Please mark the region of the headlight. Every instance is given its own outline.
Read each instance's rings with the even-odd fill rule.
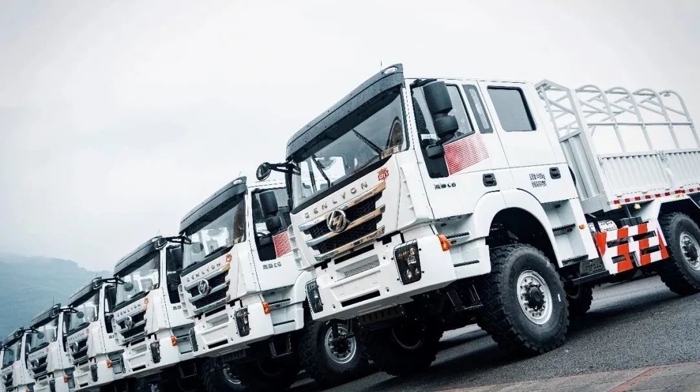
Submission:
[[[249,318],[249,314],[247,308],[243,308],[235,311],[235,316],[237,328],[240,336],[247,336],[250,332]]]
[[[403,284],[408,284],[416,282],[420,280],[422,276],[419,254],[419,249],[416,241],[411,241],[413,242],[398,246],[394,250],[394,257],[401,280]]]
[[[315,279],[310,281],[306,284],[306,288],[307,298],[309,302],[312,312],[317,313],[323,311],[323,303],[321,299],[319,290],[318,285]]]

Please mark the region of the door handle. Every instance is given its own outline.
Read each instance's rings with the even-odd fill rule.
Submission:
[[[497,181],[495,175],[492,173],[487,173],[483,175],[483,182],[486,187],[490,187],[495,186],[497,185]]]

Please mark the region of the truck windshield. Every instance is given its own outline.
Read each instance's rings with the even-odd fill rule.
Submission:
[[[51,342],[55,342],[57,338],[58,324],[58,318],[55,318],[39,326],[34,328],[38,331],[29,335],[29,346],[30,352],[46,346]]]
[[[381,104],[376,104],[359,115],[344,119],[334,125],[332,142],[319,144],[320,148],[312,149],[299,159],[293,162],[300,169],[293,174],[291,183],[294,207],[299,206],[314,196],[356,173],[371,164],[398,152],[404,144],[404,116],[400,91],[390,91],[386,98],[380,100]],[[323,135],[323,139],[327,140],[330,135]]]
[[[245,230],[246,226],[244,197],[241,195],[233,204],[220,214],[210,218],[210,220],[194,229],[192,233],[186,232],[186,234],[192,243],[188,245],[184,245],[183,258],[183,268],[185,269],[194,264],[199,263],[215,253],[231,247],[235,244],[245,241]]]
[[[5,348],[3,356],[2,367],[4,368],[13,364],[18,356],[21,342],[21,338]]]
[[[125,283],[123,284],[118,284],[116,288],[116,297],[115,308],[130,301],[143,293],[147,293],[159,285],[159,264],[160,254],[157,252],[149,256],[145,257],[117,276]]]
[[[85,327],[90,323],[98,320],[99,300],[99,291],[90,297],[74,306],[76,312],[69,314],[69,317],[66,317],[67,321],[67,329],[68,333],[71,333]]]

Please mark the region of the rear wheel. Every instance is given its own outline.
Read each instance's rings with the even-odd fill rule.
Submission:
[[[353,333],[353,322],[341,322],[337,321],[323,322],[313,322],[309,317],[300,337],[299,348],[301,364],[309,376],[324,386],[331,386],[348,381],[365,371],[368,365],[368,360],[364,345],[358,335]],[[334,336],[333,329],[334,322],[339,336]]]
[[[569,313],[572,318],[581,317],[587,313],[591,306],[593,298],[593,291],[591,286],[586,284],[576,286],[566,285],[565,287],[569,309]]]
[[[659,269],[659,274],[662,280],[671,291],[680,295],[688,295],[700,292],[700,228],[690,217],[681,213],[671,213],[661,217],[660,222],[667,244],[670,259]]]
[[[367,347],[370,351],[370,356],[381,370],[391,375],[400,376],[411,375],[426,370],[434,361],[439,350],[439,341],[443,333],[443,329],[436,325],[427,324],[423,321],[407,320],[393,327],[367,333]]]
[[[491,249],[492,272],[477,281],[477,288],[484,304],[479,315],[479,326],[489,333],[499,346],[509,351],[530,355],[548,352],[564,343],[569,322],[566,295],[563,284],[557,272],[543,253],[530,245],[520,244],[512,244]]]
[[[260,360],[255,362],[236,363],[232,368],[234,377],[240,380],[241,386],[244,390],[254,392],[281,391],[289,388],[296,380],[299,370],[299,366],[298,362],[294,356],[289,355],[281,358]]]

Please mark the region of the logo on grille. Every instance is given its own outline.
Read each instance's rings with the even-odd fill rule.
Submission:
[[[329,214],[326,220],[327,226],[330,231],[337,233],[339,233],[345,230],[348,224],[347,219],[345,213],[341,210],[335,210]]]
[[[198,285],[198,291],[199,291],[201,295],[207,295],[210,291],[210,287],[208,281],[205,279],[204,279],[200,281]]]
[[[127,316],[124,322],[125,329],[130,329],[132,328],[134,323],[133,324],[133,319],[131,316]]]

